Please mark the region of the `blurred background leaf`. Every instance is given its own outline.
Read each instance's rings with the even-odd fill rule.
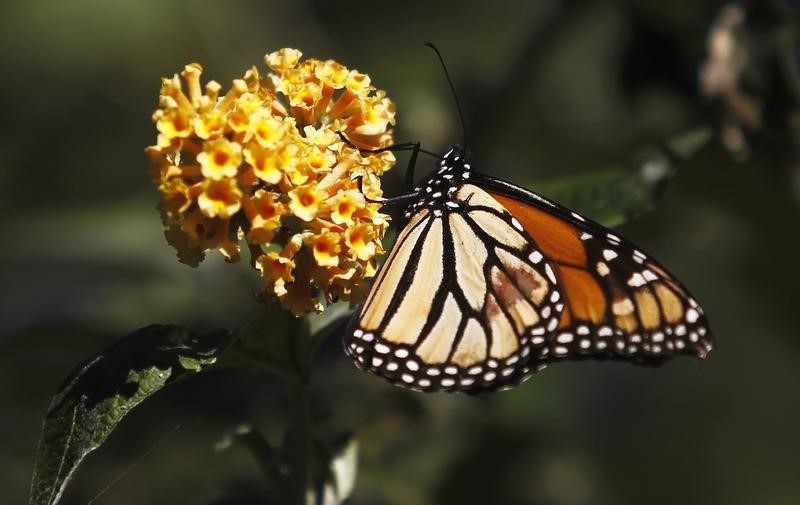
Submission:
[[[640,152],[630,167],[595,171],[587,175],[574,176],[544,183],[529,185],[542,194],[561,204],[579,212],[606,226],[617,226],[632,218],[652,209],[662,197],[668,184],[678,169],[678,165],[687,160],[708,142],[711,136],[710,129],[701,128],[686,133],[661,146],[653,146]]]
[[[701,95],[698,75],[723,3],[641,0],[404,2],[248,1],[10,1],[4,3],[0,20],[0,95],[6,119],[0,126],[0,209],[11,218],[1,255],[0,399],[13,407],[0,413],[0,485],[9,504],[27,501],[37,438],[54,386],[85,358],[110,345],[109,338],[158,320],[195,328],[239,327],[255,310],[256,274],[213,255],[196,270],[179,264],[164,240],[142,150],[156,139],[150,116],[156,104],[160,79],[197,60],[208,76],[225,84],[278,47],[297,46],[308,56],[333,59],[365,72],[398,103],[397,141],[419,139],[434,152],[462,139],[456,111],[438,63],[422,42],[430,39],[442,49],[465,109],[476,169],[538,190],[563,179],[608,177],[607,170],[635,177],[639,150],[706,125],[715,138],[678,168],[656,206],[618,230],[671,268],[703,303],[720,346],[701,367],[680,360],[654,371],[613,364],[566,364],[550,368],[514,391],[480,398],[425,396],[396,389],[352,367],[335,337],[321,343],[312,383],[316,427],[332,434],[354,429],[359,441],[359,475],[350,501],[369,504],[469,503],[626,504],[795,504],[800,493],[796,469],[800,407],[793,400],[800,376],[796,305],[800,297],[798,185],[797,106],[786,72],[796,68],[796,6],[781,0],[749,3],[736,40],[751,41],[741,92],[762,107],[760,128],[731,125],[731,110],[720,97]],[[221,433],[248,421],[268,440],[279,440],[286,423],[287,403],[279,377],[243,371],[222,371],[175,384],[138,407],[109,437],[102,453],[88,459],[63,496],[63,504],[85,504],[114,482],[93,504],[188,503],[253,503],[266,496],[262,471],[246,451],[213,451]],[[737,130],[748,148],[741,157],[720,134]],[[387,194],[402,192],[402,169],[387,173]]]

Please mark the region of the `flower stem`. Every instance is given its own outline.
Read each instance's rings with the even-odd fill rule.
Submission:
[[[290,383],[290,402],[291,426],[289,430],[290,435],[288,460],[291,473],[289,493],[291,498],[289,502],[299,505],[307,505],[307,493],[310,487],[311,479],[311,465],[312,449],[310,411],[309,384],[304,377]]]

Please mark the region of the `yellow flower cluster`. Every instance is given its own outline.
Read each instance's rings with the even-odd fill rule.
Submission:
[[[395,118],[394,104],[370,83],[370,77],[330,60],[301,59],[300,51],[283,48],[264,57],[273,72],[263,77],[254,66],[222,96],[220,84],[212,80],[201,86],[201,65],[188,64],[181,74],[162,80],[159,107],[152,116],[159,133],[157,143],[146,150],[153,166],[152,178],[161,195],[160,209],[168,242],[177,250],[180,261],[196,267],[208,251],[218,249],[230,262],[238,261],[242,242],[246,243],[252,265],[265,279],[263,298],[269,303],[278,302],[296,315],[323,310],[323,301],[354,298],[363,280],[375,274],[375,255],[384,253],[380,244],[388,223],[378,204],[369,202],[382,196],[379,177],[396,161],[391,151],[371,155],[357,149],[370,150],[390,146]]]

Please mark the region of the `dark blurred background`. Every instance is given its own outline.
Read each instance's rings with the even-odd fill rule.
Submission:
[[[149,117],[157,102],[159,79],[196,60],[205,66],[204,78],[228,83],[277,47],[297,47],[308,57],[331,58],[364,72],[398,104],[397,140],[420,139],[432,151],[461,140],[459,120],[438,63],[422,41],[435,41],[443,51],[466,111],[475,163],[483,171],[528,186],[629,165],[638,150],[699,127],[711,128],[715,136],[680,169],[656,208],[618,229],[662,261],[690,287],[708,313],[719,346],[702,365],[684,358],[653,370],[618,364],[560,364],[513,391],[475,398],[406,392],[356,370],[332,338],[321,351],[313,387],[315,415],[323,432],[355,431],[361,447],[359,475],[352,503],[389,504],[796,504],[800,498],[800,436],[798,302],[800,298],[798,178],[800,78],[797,37],[800,22],[792,2],[665,2],[660,0],[496,2],[228,1],[9,1],[0,7],[0,94],[4,119],[0,125],[0,210],[10,218],[0,256],[0,402],[0,486],[3,503],[25,503],[42,418],[59,383],[77,363],[125,333],[151,322],[171,322],[196,328],[235,327],[259,310],[250,293],[256,278],[245,264],[227,265],[215,254],[196,270],[179,264],[164,240],[143,150],[157,135]],[[65,495],[65,504],[86,503],[108,487],[95,504],[252,503],[261,486],[258,466],[243,449],[214,450],[223,432],[244,421],[254,421],[274,441],[286,423],[284,390],[278,378],[228,371],[190,379],[164,391],[130,415],[102,449],[88,458]],[[721,78],[708,82],[709,43],[716,41],[736,57],[711,61]],[[386,182],[389,193],[401,190],[403,158]]]

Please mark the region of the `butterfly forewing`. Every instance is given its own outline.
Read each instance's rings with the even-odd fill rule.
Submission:
[[[676,354],[687,354],[702,358],[712,349],[712,343],[703,311],[683,286],[659,264],[628,242],[596,223],[590,221],[577,214],[519,188],[503,183],[504,192],[489,190],[490,194],[507,208],[515,216],[554,267],[564,298],[565,305],[557,330],[549,334],[545,340],[534,342],[537,356],[544,361],[552,359],[606,358],[629,360],[642,363],[657,363]]]
[[[530,363],[531,341],[556,328],[562,306],[554,271],[519,223],[493,198],[477,186],[465,184],[453,191],[445,209],[422,209],[411,215],[390,256],[381,268],[371,293],[352,321],[347,333],[346,350],[361,368],[371,370],[398,384],[420,389],[476,392],[514,385],[542,367],[540,363]]]

